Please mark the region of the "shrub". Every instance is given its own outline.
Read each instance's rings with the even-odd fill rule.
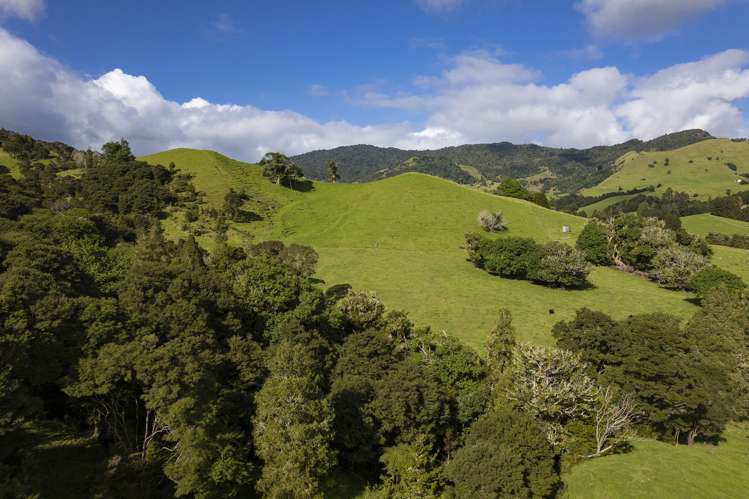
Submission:
[[[520,182],[516,180],[511,178],[507,178],[500,183],[496,190],[496,194],[503,196],[518,198],[523,199],[527,199],[529,192],[524,188]]]
[[[380,320],[384,312],[384,305],[372,291],[362,292],[356,292],[352,291],[338,303],[338,310],[345,316],[347,320],[355,329],[362,330],[376,325]]]
[[[669,289],[688,289],[691,278],[706,267],[708,262],[705,257],[687,249],[682,247],[675,246],[664,249],[657,254],[653,261],[654,268],[650,273],[651,277],[663,287]]]
[[[742,279],[737,275],[714,266],[709,266],[696,273],[689,282],[689,289],[693,291],[702,300],[710,290],[720,287],[730,290],[737,290],[745,288],[746,286]]]
[[[464,446],[455,453],[455,457],[445,467],[445,474],[455,484],[455,497],[548,497],[558,484],[558,475],[555,469],[554,451],[533,418],[527,415],[508,411],[486,413],[468,431]]]
[[[611,263],[611,258],[608,251],[608,242],[606,229],[602,224],[594,222],[589,222],[584,228],[577,240],[576,247],[583,255],[586,260],[591,263],[597,265],[607,265]]]
[[[509,237],[495,240],[496,241],[484,240],[481,250],[484,268],[489,272],[504,277],[519,279],[525,279],[534,272],[538,265],[540,247],[532,239],[524,238]]]
[[[589,265],[581,252],[570,246],[559,242],[550,242],[542,248],[538,265],[530,275],[531,279],[551,286],[572,287],[580,287],[586,284],[590,269]]]
[[[500,211],[493,213],[483,209],[478,215],[477,222],[486,232],[499,232],[506,229],[502,212]]]

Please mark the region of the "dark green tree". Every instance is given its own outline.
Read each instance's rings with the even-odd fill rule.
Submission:
[[[495,326],[489,333],[486,344],[487,356],[487,365],[490,373],[496,380],[502,377],[512,363],[513,352],[516,346],[515,332],[512,322],[512,316],[510,311],[506,309],[501,309],[498,314]]]
[[[454,457],[445,467],[445,474],[454,483],[456,497],[525,497],[542,498],[549,497],[559,484],[559,477],[555,469],[555,452],[532,417],[519,413],[507,411],[492,412],[481,417],[468,431],[464,446],[456,452]]]
[[[587,261],[595,265],[607,265],[611,264],[611,258],[609,254],[609,246],[606,227],[598,222],[593,221],[588,223],[578,237],[576,244],[577,249],[582,252]]]
[[[269,178],[276,184],[292,187],[295,180],[303,177],[303,173],[300,167],[296,165],[293,161],[283,154],[275,152],[268,152],[259,163],[263,171],[263,175]]]
[[[134,161],[135,158],[131,151],[128,141],[123,138],[119,141],[114,141],[106,143],[102,146],[102,157],[104,161],[112,163],[126,163]]]
[[[693,276],[689,284],[689,289],[695,292],[699,299],[703,300],[710,291],[716,288],[724,288],[730,291],[737,291],[746,288],[746,284],[739,276],[714,266],[709,266]]]
[[[257,410],[253,420],[256,452],[263,461],[262,472],[257,489],[267,497],[319,497],[322,481],[335,465],[335,455],[331,448],[333,414],[329,403],[323,398],[321,388],[310,376],[316,369],[315,360],[311,358],[304,345],[299,343],[283,342],[277,345],[269,366],[270,374],[256,398]]]

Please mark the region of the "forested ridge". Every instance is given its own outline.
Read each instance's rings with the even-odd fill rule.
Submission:
[[[406,311],[392,310],[372,292],[316,280],[317,252],[312,248],[270,240],[232,247],[226,237],[226,223],[241,214],[241,195],[231,190],[220,213],[212,217],[214,245],[209,253],[191,237],[173,241],[165,237],[160,223],[172,210],[194,207],[201,195],[176,165],[154,166],[135,160],[126,141],[105,144],[101,152],[74,157],[75,151],[13,135],[0,138],[22,167],[20,179],[0,172],[0,497],[348,497],[343,485],[354,482],[363,497],[553,497],[563,493],[561,474],[585,461],[628,450],[634,435],[680,444],[719,443],[726,424],[749,416],[749,295],[741,279],[705,265],[706,246],[658,221],[633,215],[591,224],[574,254],[556,243],[539,248],[531,239],[498,244],[477,241],[476,263],[500,275],[509,266],[521,277],[571,287],[585,285],[586,262],[627,266],[674,286],[693,286],[700,308],[687,322],[665,314],[634,314],[620,321],[586,308],[552,328],[557,348],[519,343],[513,325],[524,321],[497,306],[496,326],[487,333],[485,355],[479,355],[451,336],[412,324]],[[285,156],[269,154],[262,162],[267,181],[296,188],[302,172]],[[701,263],[690,271],[699,282],[681,283],[672,260],[658,264],[664,250]],[[48,434],[77,436],[81,447],[67,453],[52,445]],[[555,271],[557,261],[584,268],[572,283]],[[61,467],[72,471],[67,480],[49,480],[51,470]]]
[[[342,180],[348,182],[372,180],[407,171],[423,171],[414,166],[424,163],[429,164],[432,170],[426,172],[457,181],[470,183],[454,165],[466,165],[476,168],[485,179],[492,180],[509,177],[515,178],[531,176],[548,168],[556,178],[545,179],[546,188],[554,187],[561,192],[574,192],[579,188],[594,185],[610,175],[615,167],[615,160],[630,151],[660,151],[674,149],[711,138],[710,134],[702,130],[689,130],[665,135],[649,141],[631,140],[624,143],[610,146],[598,146],[586,149],[555,148],[529,144],[517,145],[507,142],[456,146],[426,151],[411,151],[394,148],[382,148],[369,145],[344,146],[328,150],[313,151],[291,158],[301,166],[310,178],[319,179],[325,178],[326,165],[332,160],[338,163]],[[409,165],[409,160],[414,160],[415,165]]]

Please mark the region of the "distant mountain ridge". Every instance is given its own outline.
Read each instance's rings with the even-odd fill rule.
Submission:
[[[334,159],[337,163],[342,182],[362,182],[382,178],[409,171],[419,171],[466,183],[472,180],[463,167],[469,167],[486,179],[495,180],[501,177],[523,178],[536,174],[547,168],[553,175],[543,181],[547,188],[554,187],[562,192],[573,192],[580,188],[594,185],[608,176],[614,171],[616,159],[628,152],[659,151],[674,149],[715,137],[703,130],[695,129],[668,134],[649,141],[635,139],[619,144],[608,146],[598,146],[586,149],[557,148],[528,144],[517,145],[507,142],[455,146],[434,150],[417,151],[364,145],[344,146],[326,150],[314,151],[292,157],[310,179],[325,179],[327,163]]]

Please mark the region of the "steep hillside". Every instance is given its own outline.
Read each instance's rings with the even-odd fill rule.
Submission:
[[[338,162],[343,182],[366,181],[386,177],[392,170],[409,171],[401,165],[414,156],[436,158],[447,167],[452,163],[473,167],[484,177],[491,180],[508,176],[516,178],[533,176],[546,171],[551,172],[545,179],[546,188],[553,186],[562,192],[572,192],[581,187],[590,186],[606,178],[614,170],[614,161],[628,151],[660,151],[680,147],[707,139],[711,136],[702,130],[690,130],[667,135],[650,141],[632,140],[622,144],[596,147],[582,150],[545,147],[532,144],[516,145],[507,142],[458,146],[429,151],[407,151],[394,148],[382,148],[366,145],[347,146],[328,150],[315,151],[293,157],[311,179],[325,179],[326,165],[331,159]],[[434,171],[420,171],[443,176],[433,163]]]
[[[8,170],[12,176],[17,177],[20,175],[20,171],[19,166],[16,160],[9,155],[6,151],[0,149],[0,167],[4,167],[8,169]]]
[[[166,163],[174,161],[177,167],[192,174],[197,187],[210,189],[209,201],[218,204],[229,187],[249,192],[251,200],[246,207],[275,205],[260,221],[233,225],[232,240],[239,244],[250,240],[279,239],[313,246],[319,253],[318,275],[328,286],[347,282],[357,288],[375,290],[390,307],[405,309],[418,324],[429,325],[455,335],[479,350],[483,349],[486,333],[492,326],[498,308],[507,306],[516,314],[518,332],[523,340],[548,344],[552,341],[548,331],[555,322],[572,316],[575,310],[584,306],[603,310],[617,317],[640,311],[664,311],[687,317],[695,308],[686,299],[688,295],[664,290],[641,278],[610,269],[595,269],[591,278],[595,288],[576,291],[552,289],[524,282],[497,278],[475,268],[467,261],[462,247],[464,233],[478,230],[475,219],[480,209],[503,210],[509,227],[507,234],[531,237],[539,241],[560,240],[572,243],[585,223],[584,219],[546,209],[520,200],[498,197],[431,176],[412,173],[365,184],[332,184],[316,182],[310,192],[298,192],[276,186],[263,177],[257,167],[204,151],[175,150],[144,158],[154,162]],[[175,236],[181,234],[179,224],[166,221],[167,228]],[[561,227],[565,224],[572,225],[573,234],[562,234]]]
[[[740,185],[736,181],[743,178],[740,174],[749,174],[749,142],[724,139],[710,139],[670,151],[630,152],[617,159],[615,172],[596,186],[582,190],[581,194],[588,196],[595,196],[610,192],[646,187],[651,185],[656,187],[656,193],[662,192],[667,188],[704,197],[725,195],[727,190],[736,191],[749,189],[749,184]]]

